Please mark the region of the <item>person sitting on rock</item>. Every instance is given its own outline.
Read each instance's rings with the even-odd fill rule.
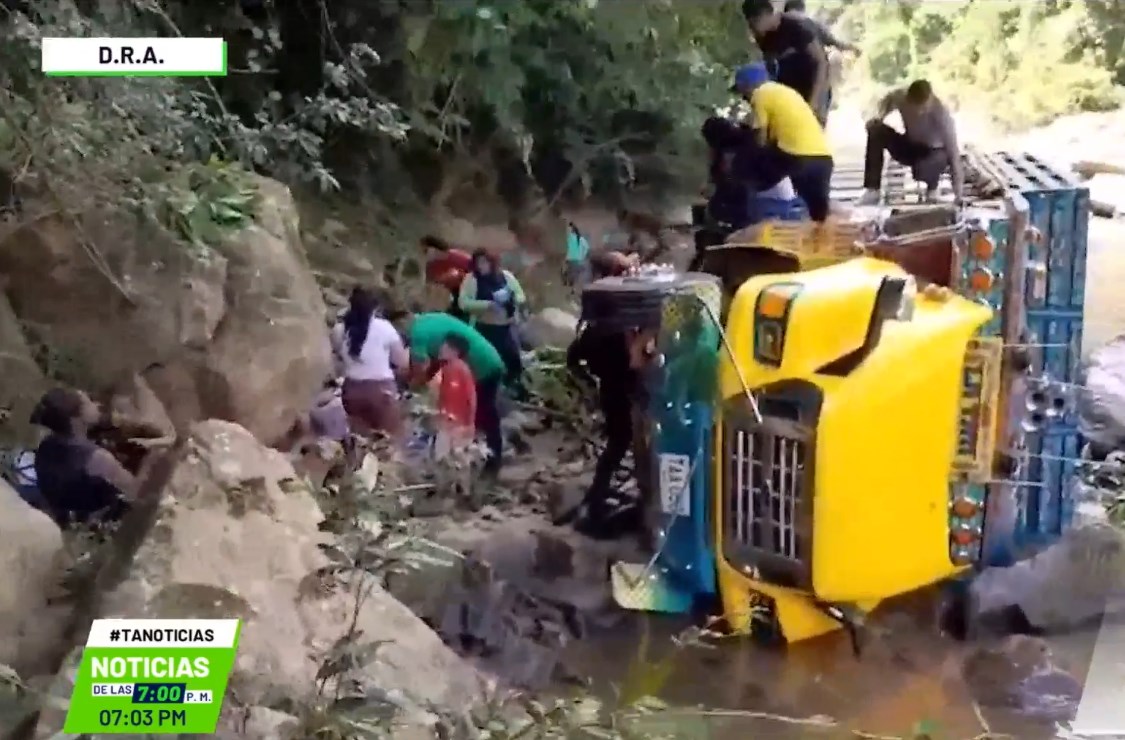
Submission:
[[[46,503],[50,516],[62,527],[87,526],[116,521],[126,512],[138,489],[138,478],[131,473],[109,452],[90,439],[89,431],[101,418],[100,410],[86,394],[75,389],[57,388],[46,393],[34,409],[30,419],[31,423],[47,428],[49,434],[40,442],[35,454],[35,471],[39,490]]]
[[[460,308],[468,314],[470,323],[492,344],[503,360],[507,369],[505,381],[511,390],[520,398],[526,395],[523,385],[523,365],[522,354],[516,330],[517,313],[526,305],[526,296],[520,283],[510,271],[502,269],[496,256],[481,248],[472,254],[473,269],[465,278],[461,286],[459,301]]]
[[[396,376],[408,368],[409,358],[400,336],[392,324],[377,314],[378,302],[372,292],[358,287],[353,290],[349,302],[349,308],[332,333],[333,349],[343,369],[342,403],[357,430],[367,433],[378,432],[397,438],[403,429]]]
[[[434,312],[418,313],[407,311],[395,311],[387,313],[405,335],[411,362],[410,382],[413,387],[424,386],[440,370],[439,355],[451,336],[460,337],[466,347],[465,360],[471,371],[475,385],[476,400],[475,423],[476,431],[483,436],[490,453],[483,470],[484,475],[495,476],[499,472],[502,460],[503,442],[499,404],[499,393],[507,368],[499,353],[486,337],[473,327],[445,313]]]
[[[425,252],[425,279],[428,284],[437,285],[449,291],[450,297],[449,313],[463,320],[467,319],[467,314],[460,308],[458,298],[463,280],[472,270],[472,256],[467,252],[453,248],[445,241],[433,235],[426,235],[419,241]]]

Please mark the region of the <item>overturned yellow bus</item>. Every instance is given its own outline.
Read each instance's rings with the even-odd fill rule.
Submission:
[[[1045,295],[1046,269],[1039,257],[1042,241],[1029,225],[1027,200],[1010,191],[1001,199],[978,202],[965,211],[949,208],[883,213],[876,231],[854,229],[851,238],[789,248],[791,270],[779,270],[764,238],[748,254],[766,255],[765,269],[750,268],[734,289],[719,276],[695,273],[608,278],[588,286],[583,296],[583,320],[611,328],[624,321],[656,336],[657,355],[648,372],[650,439],[646,478],[653,481],[657,547],[648,563],[616,563],[611,570],[615,599],[625,608],[660,612],[719,611],[731,629],[742,633],[762,627],[792,643],[844,627],[855,631],[880,601],[950,579],[1014,554],[1014,533],[1029,521],[1016,492],[1026,475],[1028,445],[1034,442],[1025,380],[1051,358],[1024,350],[1038,341],[1027,305]],[[807,270],[810,252],[824,264]]]

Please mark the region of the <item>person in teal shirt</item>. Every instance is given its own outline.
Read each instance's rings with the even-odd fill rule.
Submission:
[[[566,267],[564,278],[567,285],[580,293],[590,277],[590,268],[589,261],[590,245],[587,239],[572,222],[567,222]]]
[[[477,396],[476,427],[478,432],[483,434],[490,454],[484,469],[485,474],[494,475],[499,471],[502,457],[502,436],[498,400],[499,390],[507,369],[499,352],[479,331],[463,321],[444,312],[412,313],[400,312],[391,320],[400,328],[410,352],[412,368],[411,378],[416,383],[425,382],[434,376],[438,368],[438,351],[450,336],[460,337],[468,348],[465,360],[473,373]]]

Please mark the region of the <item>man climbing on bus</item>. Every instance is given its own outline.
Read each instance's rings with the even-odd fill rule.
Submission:
[[[829,66],[826,52],[817,35],[806,19],[789,14],[777,12],[770,0],[743,0],[742,11],[751,33],[766,62],[767,69],[773,69],[776,81],[796,91],[815,110],[826,98],[829,75]]]
[[[911,168],[915,180],[926,184],[926,202],[936,201],[938,184],[942,175],[949,171],[955,201],[959,203],[963,198],[964,174],[954,119],[945,104],[935,96],[929,81],[917,79],[906,88],[894,90],[879,102],[876,117],[867,123],[867,137],[864,176],[864,193],[858,201],[858,205],[873,205],[879,203],[882,173],[887,152],[896,161]],[[904,132],[898,132],[885,123],[885,119],[897,110],[903,122]]]
[[[758,192],[772,188],[788,177],[796,193],[805,203],[812,221],[823,225],[830,212],[830,188],[834,163],[827,137],[808,102],[793,89],[770,80],[764,63],[752,63],[742,67],[736,72],[734,88],[749,104],[752,114],[752,123],[757,133],[755,145],[739,147],[731,163],[731,176],[745,182]]]
[[[856,45],[840,40],[826,24],[807,14],[806,3],[802,0],[787,0],[783,8],[783,13],[787,16],[801,19],[814,34],[823,49],[834,49],[840,52],[848,52],[858,55],[862,52]],[[827,116],[832,104],[832,88],[835,83],[832,67],[832,59],[829,57],[829,73],[827,81],[823,89],[823,94],[814,107],[822,125],[826,125]]]

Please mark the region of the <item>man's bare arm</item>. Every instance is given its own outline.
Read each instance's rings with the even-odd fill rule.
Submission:
[[[897,89],[891,91],[878,102],[876,109],[875,120],[882,121],[893,111],[899,107],[903,93],[903,91]]]
[[[951,114],[943,105],[942,116],[942,140],[946,153],[949,158],[951,183],[955,199],[959,201],[963,199],[964,179],[964,173],[955,122]]]
[[[824,48],[819,41],[814,41],[808,45],[807,50],[816,65],[812,102],[819,101],[823,99],[828,87],[829,75],[829,67],[827,55]]]

